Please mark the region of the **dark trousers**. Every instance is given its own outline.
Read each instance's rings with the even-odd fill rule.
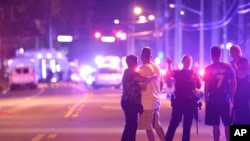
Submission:
[[[138,117],[138,112],[132,104],[125,101],[121,101],[121,105],[124,112],[125,118],[125,125],[121,140],[122,141],[135,141],[136,139],[136,133],[138,125],[137,121]]]
[[[172,109],[172,116],[169,124],[168,129],[165,136],[165,140],[168,141],[172,141],[175,134],[175,132],[183,116],[183,128],[182,141],[190,141],[190,132],[192,124],[192,122],[194,114],[194,108],[193,108],[186,103],[181,104],[183,105],[174,105]]]
[[[235,118],[235,123],[233,123],[239,125],[241,124],[245,124],[250,125],[250,105],[249,107],[250,103],[249,104],[250,99],[249,101],[247,98],[243,98],[239,99],[235,99],[234,104],[234,108],[235,112],[234,110]]]

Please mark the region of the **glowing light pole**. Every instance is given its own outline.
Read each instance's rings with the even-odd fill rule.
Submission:
[[[204,67],[204,28],[203,24],[204,20],[204,1],[202,0],[200,2],[200,11],[196,10],[181,4],[180,0],[176,0],[176,4],[170,4],[169,6],[170,8],[174,8],[176,7],[178,11],[181,8],[187,10],[200,16],[199,33],[200,38],[199,43],[199,60],[200,67]],[[182,37],[181,32],[181,28],[180,19],[176,19],[176,21],[179,21],[177,29],[180,31],[177,30],[176,33],[177,31],[176,35],[177,39],[176,40],[175,38],[178,47],[177,48],[175,51],[175,55],[176,53],[179,60],[181,58],[179,58],[182,52],[181,41]],[[178,16],[179,14],[177,10],[176,18],[181,18]],[[179,37],[180,39],[179,41],[178,39]],[[179,12],[181,12],[180,10]]]
[[[149,16],[142,15],[143,11],[145,11],[146,10],[138,6],[137,6],[133,8],[133,12],[132,16],[131,13],[128,20],[128,35],[127,50],[127,54],[135,54],[135,38],[142,35],[143,33],[136,32],[135,27],[139,24],[143,24],[148,22],[153,21],[155,20],[155,16],[152,14],[146,14]],[[146,11],[146,13],[151,13],[147,11]],[[119,21],[113,21],[117,23]],[[146,30],[145,32],[147,32]]]
[[[134,19],[135,21],[135,15],[133,14],[140,14],[142,11],[140,7],[136,7],[134,8],[133,9],[133,13],[132,15],[129,11],[128,22],[128,34],[127,49],[127,54],[134,54],[135,50],[134,51],[135,46],[134,43],[135,45],[135,40],[134,36],[135,30]]]

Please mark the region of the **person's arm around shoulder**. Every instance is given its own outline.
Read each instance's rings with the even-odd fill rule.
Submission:
[[[157,79],[158,75],[154,73],[152,76],[142,77],[144,76],[142,76],[138,73],[136,73],[134,77],[134,81],[135,80],[139,82],[146,82],[146,83],[154,79]]]

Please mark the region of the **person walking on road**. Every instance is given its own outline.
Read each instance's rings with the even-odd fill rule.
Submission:
[[[149,141],[155,141],[153,130],[154,129],[155,129],[161,141],[164,141],[164,133],[160,120],[160,111],[159,113],[161,100],[160,98],[161,92],[161,82],[162,78],[160,68],[158,65],[151,61],[152,53],[152,49],[149,47],[144,47],[141,52],[141,60],[143,64],[139,69],[139,74],[144,77],[147,77],[153,75],[151,74],[155,74],[159,77],[156,77],[158,78],[151,81],[146,85],[146,89],[142,90],[142,95],[141,100],[143,108],[143,111],[139,119],[139,127],[137,127],[141,130],[146,130],[146,133]]]
[[[172,117],[171,117],[167,132],[166,131],[165,140],[168,141],[172,141],[174,137],[175,132],[183,116],[183,128],[182,141],[190,141],[190,132],[194,115],[198,107],[197,108],[197,103],[199,99],[197,95],[201,86],[201,80],[199,76],[195,71],[191,69],[192,63],[192,56],[188,55],[185,55],[182,60],[183,68],[180,70],[172,70],[171,65],[172,65],[172,61],[169,57],[167,60],[168,68],[168,72],[170,76],[174,78],[174,82],[175,87],[174,94],[171,98],[172,112]]]
[[[233,124],[245,124],[250,125],[250,72],[250,68],[249,61],[247,58],[243,57],[242,52],[240,46],[236,45],[233,45],[230,49],[230,53],[232,58],[231,62],[230,62],[235,72],[237,83],[236,91],[235,95],[233,99]]]
[[[233,70],[229,63],[225,63],[220,61],[222,52],[222,48],[215,46],[211,48],[211,56],[213,63],[209,65],[205,68],[205,73],[203,79],[205,83],[204,96],[205,94],[205,124],[211,126],[213,126],[213,135],[214,141],[219,141],[220,135],[220,131],[219,124],[220,126],[220,121],[221,119],[223,123],[225,128],[225,132],[226,140],[229,141],[229,125],[231,124],[230,115],[230,108],[232,104],[232,99],[235,93],[236,85],[236,81],[235,76],[233,72]]]
[[[142,77],[138,74],[136,70],[137,68],[137,56],[133,55],[128,55],[126,58],[126,62],[128,67],[124,72],[122,80],[122,86],[123,88],[121,100],[121,106],[124,112],[125,118],[125,125],[121,140],[122,141],[135,141],[136,139],[136,133],[138,125],[138,117],[139,113],[141,113],[143,109],[141,103],[141,88],[139,84],[139,82],[147,83],[153,79],[157,78],[154,76],[146,78]]]

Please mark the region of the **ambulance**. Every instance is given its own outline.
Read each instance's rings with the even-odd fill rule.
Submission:
[[[35,63],[33,59],[32,58],[22,57],[15,57],[15,58],[8,60],[8,64],[7,73],[8,76],[10,89],[13,90],[24,88],[28,88],[33,89],[37,88],[38,83],[38,79],[35,68]]]

